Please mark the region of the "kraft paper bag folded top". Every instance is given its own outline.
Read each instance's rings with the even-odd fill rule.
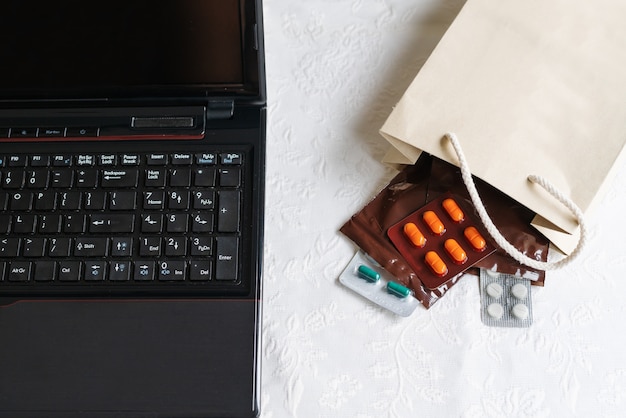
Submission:
[[[577,224],[573,216],[545,191],[526,180],[530,174],[543,176],[570,198],[586,213],[624,148],[626,135],[626,0],[469,0],[382,127],[381,134],[395,147],[388,155],[387,162],[414,163],[421,150],[458,165],[456,154],[443,135],[453,131],[460,141],[473,174],[491,184],[537,213],[536,225],[549,239],[566,253],[575,246]]]

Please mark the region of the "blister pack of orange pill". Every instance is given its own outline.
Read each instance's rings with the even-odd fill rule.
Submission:
[[[497,249],[489,242],[480,222],[474,214],[473,208],[467,207],[465,202],[454,199],[451,194],[445,194],[409,215],[389,228],[387,232],[388,237],[425,286],[430,289],[435,289],[462,273],[470,267],[491,254]]]

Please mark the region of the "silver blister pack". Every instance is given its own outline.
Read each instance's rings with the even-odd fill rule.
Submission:
[[[488,326],[499,327],[528,327],[533,323],[532,298],[530,280],[519,278],[515,276],[491,271],[492,270],[480,269],[481,318],[483,323]]]
[[[411,290],[401,285],[392,275],[364,253],[362,251],[358,251],[344,270],[339,277],[339,281],[345,286],[378,305],[398,315],[405,317],[410,316],[420,303],[413,295]]]

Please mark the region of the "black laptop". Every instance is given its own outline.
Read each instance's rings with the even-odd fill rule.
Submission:
[[[51,1],[15,0],[0,2],[0,286],[0,417],[251,417],[259,414],[259,341],[266,116],[260,0],[92,1]]]

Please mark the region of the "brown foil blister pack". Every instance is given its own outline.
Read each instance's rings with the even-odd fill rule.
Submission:
[[[487,235],[479,221],[471,209],[461,202],[457,202],[452,194],[445,194],[412,213],[388,229],[387,234],[389,238],[412,269],[418,276],[423,285],[431,290],[435,290],[494,252],[496,248],[486,239]]]
[[[416,298],[427,308],[431,306],[463,276],[459,275],[433,290],[426,288],[416,273],[398,251],[387,236],[387,229],[429,202],[445,193],[451,193],[457,201],[471,202],[461,178],[459,168],[423,152],[417,162],[413,165],[405,167],[373,200],[341,227],[340,231],[402,283],[413,290]],[[523,253],[538,260],[546,261],[549,241],[530,225],[534,213],[499,191],[479,179],[475,178],[476,185],[489,214],[506,239]],[[545,273],[519,264],[499,248],[474,266],[523,277],[533,277],[533,285],[543,285]],[[477,269],[473,268],[467,271],[478,275]]]

